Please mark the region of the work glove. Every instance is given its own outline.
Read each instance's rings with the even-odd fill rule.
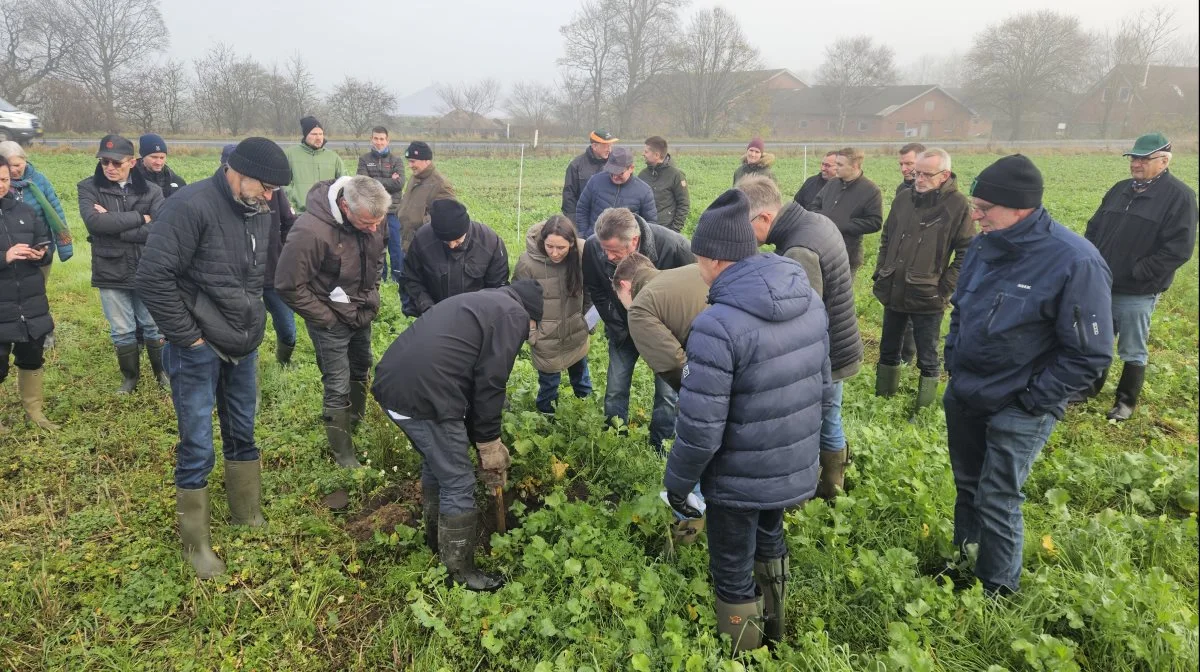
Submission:
[[[697,509],[687,502],[687,494],[680,495],[673,492],[668,492],[667,497],[668,503],[673,510],[686,519],[692,519],[701,518],[703,514]]]
[[[480,465],[480,478],[489,488],[503,487],[507,479],[507,470],[511,463],[511,458],[507,448],[499,438],[491,441],[478,443],[477,447]]]

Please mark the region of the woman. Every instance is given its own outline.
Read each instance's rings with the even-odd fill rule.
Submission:
[[[45,290],[45,277],[39,268],[50,263],[50,228],[34,209],[16,199],[10,188],[11,171],[6,159],[0,156],[0,382],[7,378],[10,353],[17,367],[20,394],[28,419],[42,428],[51,431],[59,429],[43,415],[43,358],[44,338],[54,327]]]
[[[520,257],[513,274],[513,280],[534,279],[542,285],[544,302],[543,317],[530,341],[533,362],[539,373],[539,390],[536,400],[537,410],[547,414],[554,414],[562,372],[566,368],[575,395],[580,398],[590,395],[592,391],[587,359],[589,329],[583,315],[592,307],[583,286],[581,248],[573,222],[563,215],[554,215],[545,222],[531,227],[527,235],[527,250]]]
[[[733,179],[734,188],[742,178],[749,175],[762,175],[769,178],[773,181],[777,181],[770,168],[773,164],[775,159],[774,154],[764,153],[764,143],[761,138],[755,137],[749,143],[741,164],[735,171]]]

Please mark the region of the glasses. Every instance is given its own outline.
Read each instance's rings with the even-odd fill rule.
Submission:
[[[260,180],[259,179],[260,184],[265,192],[272,192],[276,191],[282,187],[269,184]]]
[[[1130,158],[1130,163],[1147,163],[1159,159],[1167,157],[1165,154],[1160,154],[1146,157],[1132,156]]]
[[[914,175],[918,178],[923,177],[928,180],[932,180],[937,176],[947,171],[944,170],[940,170],[938,171],[932,172],[914,171]]]
[[[127,159],[120,159],[100,158],[100,162],[102,166],[106,166],[119,167],[123,165]]]
[[[986,216],[989,212],[992,209],[997,206],[994,204],[980,205],[975,202],[971,202],[970,207],[972,211],[977,213],[982,216]]]

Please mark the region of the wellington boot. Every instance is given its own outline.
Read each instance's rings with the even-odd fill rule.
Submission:
[[[356,458],[351,431],[350,406],[338,409],[328,408],[323,409],[323,416],[327,437],[331,452],[338,466],[345,468],[358,468],[362,466]]]
[[[898,391],[900,382],[901,371],[901,367],[897,365],[892,365],[878,364],[876,374],[876,388],[875,392],[876,396],[887,397],[893,396]]]
[[[365,414],[366,402],[370,384],[370,380],[350,380],[350,408],[352,428],[356,429],[363,419]]]
[[[762,645],[763,634],[762,627],[762,612],[765,600],[760,596],[756,601],[739,604],[724,603],[719,597],[716,601],[717,629],[720,634],[729,636],[733,643],[733,655],[758,648]]]
[[[1116,400],[1114,405],[1107,415],[1108,419],[1120,422],[1127,420],[1131,417],[1137,404],[1144,382],[1146,366],[1129,363],[1125,363],[1122,372],[1116,391]]]
[[[200,579],[209,579],[225,572],[225,565],[212,549],[210,537],[210,511],[207,487],[198,489],[177,488],[177,514],[184,558],[189,561]]]
[[[440,508],[440,490],[435,484],[431,487],[422,484],[422,506],[424,533],[425,541],[430,550],[436,554],[439,550],[438,543],[438,528]]]
[[[927,407],[933,404],[937,396],[939,381],[939,377],[933,377],[921,376],[919,380],[919,385],[914,410],[909,422],[915,422],[917,416],[923,408]]]
[[[136,388],[140,374],[140,344],[133,344],[117,346],[116,351],[119,368],[123,378],[123,382],[116,392],[120,394],[131,394]]]
[[[483,572],[476,567],[474,557],[477,541],[477,527],[478,511],[472,510],[465,513],[453,516],[439,515],[438,528],[439,558],[449,571],[450,577],[454,583],[462,585],[469,590],[479,592],[492,592],[504,586],[504,578]]]
[[[225,488],[231,514],[231,523],[238,526],[261,527],[265,526],[266,522],[261,513],[261,460],[241,461],[226,460],[224,464],[225,468]]]
[[[24,409],[29,420],[41,428],[48,431],[56,431],[61,428],[49,420],[43,413],[43,385],[44,373],[43,369],[30,370],[18,369],[18,386]]]
[[[146,352],[151,365],[153,375],[160,388],[164,390],[170,390],[170,382],[169,377],[165,371],[163,364],[163,353],[165,346],[165,340],[158,343],[146,342]]]
[[[849,452],[849,442],[842,451],[832,451],[820,450],[819,455],[820,473],[815,495],[823,500],[833,500],[839,494],[844,492],[844,477],[846,466],[850,463]]]
[[[291,363],[291,358],[295,348],[295,343],[289,344],[277,340],[276,351],[276,361],[282,366],[289,366]]]
[[[756,560],[754,564],[754,579],[763,597],[763,636],[769,645],[782,640],[786,629],[786,603],[787,585],[790,575],[789,559],[787,555],[783,557],[765,560]]]

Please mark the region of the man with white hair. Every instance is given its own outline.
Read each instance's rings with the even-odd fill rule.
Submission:
[[[275,290],[288,305],[305,319],[324,387],[323,419],[331,452],[340,467],[351,468],[361,467],[355,456],[351,432],[364,413],[372,361],[371,324],[380,307],[379,288],[387,240],[380,226],[385,224],[392,198],[383,186],[372,177],[363,175],[316,183],[308,194],[305,213],[296,220],[282,249],[275,276]]]

